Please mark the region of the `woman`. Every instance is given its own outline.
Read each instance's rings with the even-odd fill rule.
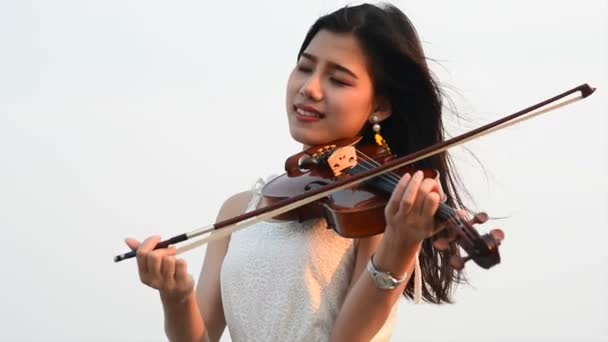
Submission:
[[[460,280],[460,274],[447,263],[447,253],[458,253],[453,243],[447,252],[438,252],[432,248],[435,226],[434,215],[441,200],[452,206],[462,206],[449,170],[447,155],[441,154],[420,162],[417,167],[439,169],[440,180],[426,179],[418,172],[401,178],[385,209],[386,225],[384,233],[363,239],[344,239],[328,228],[324,219],[296,222],[267,221],[238,232],[227,238],[209,244],[196,289],[184,261],[175,258],[175,248],[152,250],[161,237],[151,237],[140,243],[133,239],[126,239],[129,247],[137,250],[138,269],[142,282],[158,290],[163,304],[166,335],[173,341],[218,341],[227,325],[233,340],[276,341],[383,341],[389,339],[401,293],[410,299],[418,295],[433,303],[449,302],[452,285]],[[441,141],[443,137],[441,93],[431,76],[415,29],[404,14],[393,6],[375,6],[366,4],[341,9],[318,19],[309,30],[298,53],[297,63],[288,80],[286,96],[286,108],[291,136],[305,147],[320,145],[336,140],[361,135],[367,142],[374,143],[376,133],[383,137],[391,152],[401,156]],[[267,205],[255,189],[234,195],[225,201],[218,215],[218,221]],[[416,290],[411,275],[418,264],[424,283]]]

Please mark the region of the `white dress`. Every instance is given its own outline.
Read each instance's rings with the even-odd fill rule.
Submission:
[[[262,222],[232,234],[227,252],[221,270],[221,293],[228,330],[233,341],[282,341],[299,342],[327,341],[345,298],[355,263],[355,249],[354,240],[340,237],[334,230],[328,229],[324,218],[300,222]],[[398,304],[396,303],[388,320],[372,341],[388,341],[392,333]],[[260,180],[246,211],[255,210],[259,201]]]

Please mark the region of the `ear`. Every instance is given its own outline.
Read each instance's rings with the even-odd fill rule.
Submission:
[[[387,99],[383,98],[377,98],[374,105],[374,109],[371,114],[370,117],[370,121],[373,116],[376,116],[378,118],[379,122],[383,121],[389,117],[392,113],[390,103]]]

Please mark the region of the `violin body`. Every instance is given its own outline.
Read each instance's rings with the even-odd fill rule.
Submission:
[[[283,215],[274,218],[280,220],[296,220],[301,222],[306,220],[323,217],[327,220],[329,228],[333,228],[339,235],[349,238],[360,238],[382,233],[385,227],[385,221],[383,213],[387,198],[373,189],[359,186],[351,189],[339,191],[324,199],[298,208]],[[296,194],[316,189],[334,183],[331,179],[306,174],[294,177],[285,174],[270,181],[263,190],[264,197],[268,203],[278,202],[289,197],[290,193]]]
[[[267,204],[279,203],[290,198],[317,191],[334,183],[381,166],[394,158],[386,149],[377,145],[362,145],[360,137],[350,140],[342,140],[326,145],[309,148],[288,158],[285,163],[286,173],[267,183],[261,191]],[[348,188],[334,192],[330,195],[296,208],[274,218],[278,220],[292,220],[303,221],[315,218],[324,217],[328,223],[328,228],[334,230],[341,236],[347,238],[363,238],[383,233],[386,227],[385,208],[397,183],[406,172],[412,174],[417,170],[409,164],[386,174],[380,175]],[[477,214],[469,221],[461,219],[456,211],[441,202],[435,216],[438,222],[446,222],[452,240],[457,242],[469,255],[463,258],[458,255],[451,255],[450,264],[457,269],[463,268],[466,261],[473,260],[480,266],[487,269],[501,262],[498,247],[505,235],[498,229],[482,236],[473,228],[473,224],[484,223],[489,217],[484,213]],[[438,238],[433,245],[438,249],[447,250],[448,239]],[[422,170],[425,178],[439,178],[439,173],[435,170]]]
[[[310,219],[324,217],[328,223],[328,228],[334,229],[340,236],[348,238],[363,238],[383,233],[386,225],[384,210],[396,183],[390,182],[380,176],[372,180],[345,190],[338,191],[323,199],[298,208],[281,216],[274,217],[279,220],[296,220],[301,222]],[[342,140],[323,146],[313,147],[289,157],[285,164],[286,173],[267,183],[263,188],[262,193],[267,203],[275,203],[302,193],[330,185],[335,182],[365,169],[361,161],[351,164],[352,168],[337,176],[332,171],[328,163],[308,161],[304,158],[317,158],[324,153],[330,154],[340,147],[351,146],[360,142],[359,138],[348,140]],[[394,158],[390,153],[380,146],[368,145],[357,145],[358,154],[366,157],[365,161],[369,167],[382,164]],[[412,167],[405,167],[394,173],[400,176],[407,172],[414,173]],[[438,173],[433,170],[424,170],[425,177],[438,177]]]

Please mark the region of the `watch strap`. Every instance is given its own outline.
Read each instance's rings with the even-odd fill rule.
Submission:
[[[400,279],[395,278],[390,272],[383,271],[377,269],[373,262],[373,256],[372,254],[366,268],[368,272],[369,272],[377,287],[381,289],[386,289],[386,290],[395,288],[405,281],[407,277],[407,273]]]

